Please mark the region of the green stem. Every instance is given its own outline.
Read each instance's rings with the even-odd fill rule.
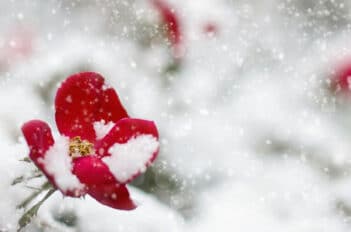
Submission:
[[[15,185],[24,181],[28,181],[32,179],[37,178],[42,176],[42,174],[38,172],[35,173],[31,176],[30,177],[20,176],[14,179],[12,183],[11,184],[11,185]]]
[[[32,161],[27,157],[24,158],[18,161],[21,161],[29,163]]]
[[[41,187],[40,190],[37,191],[32,193],[31,195],[20,204],[16,207],[19,208],[17,209],[24,208],[34,199],[40,194],[44,191],[50,188],[51,186],[52,185],[48,182],[44,183]]]
[[[30,223],[32,219],[37,213],[40,207],[43,203],[46,200],[57,190],[55,189],[50,189],[44,197],[44,198],[37,203],[33,206],[27,211],[23,214],[23,216],[19,219],[18,223],[20,227],[19,228],[17,231],[17,232],[21,231],[24,227]]]

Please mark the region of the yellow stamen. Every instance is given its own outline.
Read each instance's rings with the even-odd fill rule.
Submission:
[[[89,142],[86,140],[80,140],[82,139],[78,136],[77,136],[70,140],[69,149],[69,155],[74,159],[79,157],[86,156],[92,154],[94,150],[93,148],[93,144]]]

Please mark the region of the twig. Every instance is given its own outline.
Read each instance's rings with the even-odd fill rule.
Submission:
[[[15,178],[11,184],[11,185],[15,185],[24,181],[26,181],[36,178],[40,177],[43,175],[39,172],[35,172],[33,176],[28,177],[22,176],[18,176],[20,177]]]
[[[44,183],[41,187],[40,190],[37,191],[32,193],[31,195],[20,204],[16,207],[19,208],[17,209],[24,208],[34,199],[40,194],[44,191],[50,188],[51,186],[52,185],[48,182]]]
[[[27,157],[24,158],[19,160],[20,161],[21,161],[29,163],[32,161]]]
[[[23,214],[23,216],[19,219],[18,224],[19,224],[19,228],[18,228],[17,232],[21,231],[24,227],[30,223],[33,217],[34,216],[36,215],[40,207],[46,199],[47,199],[57,190],[55,189],[50,189],[44,197],[44,198],[37,203],[33,206],[27,211]]]

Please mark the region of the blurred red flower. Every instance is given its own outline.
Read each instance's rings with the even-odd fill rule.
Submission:
[[[182,36],[179,17],[169,4],[166,1],[162,0],[151,0],[151,2],[159,12],[162,18],[162,20],[166,27],[167,31],[167,35],[170,42],[172,46],[173,52],[172,50],[174,58],[179,58],[183,55],[182,40]]]
[[[344,93],[346,93],[350,92],[351,88],[351,63],[344,63],[339,67],[335,74],[335,77],[333,81],[333,89],[336,91],[340,91]]]

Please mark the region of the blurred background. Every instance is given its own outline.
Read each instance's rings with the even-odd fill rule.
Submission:
[[[48,121],[55,132],[53,101],[59,83],[69,75],[81,71],[93,71],[101,73],[118,92],[123,103],[132,117],[155,120],[160,131],[161,151],[156,163],[147,172],[132,183],[131,193],[140,206],[132,212],[117,211],[101,205],[90,198],[80,199],[64,198],[58,192],[40,208],[37,218],[23,231],[112,232],[216,231],[267,232],[310,232],[351,231],[351,94],[348,80],[351,75],[351,2],[344,0],[181,0],[7,0],[0,2],[0,181],[0,232],[16,231],[17,221],[24,212],[15,208],[45,179],[28,180],[14,186],[13,179],[31,174],[34,165],[19,161],[29,153],[19,128],[25,121],[36,118]]]

